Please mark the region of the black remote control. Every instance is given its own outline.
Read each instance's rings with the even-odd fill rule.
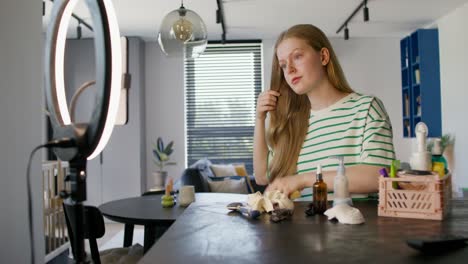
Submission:
[[[468,237],[459,236],[453,235],[442,235],[434,237],[420,238],[409,239],[406,241],[409,246],[424,253],[436,253],[445,252],[451,250],[457,249],[468,245],[466,242],[468,241]]]

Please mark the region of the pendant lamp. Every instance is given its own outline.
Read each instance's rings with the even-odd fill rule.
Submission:
[[[203,53],[207,45],[207,30],[205,24],[199,15],[191,10],[185,8],[182,0],[180,8],[173,11],[167,14],[162,21],[158,36],[158,40],[161,50],[168,56],[181,56],[185,54],[185,58],[197,58],[202,53]]]

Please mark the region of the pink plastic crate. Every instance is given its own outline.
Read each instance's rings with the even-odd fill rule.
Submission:
[[[437,174],[429,176],[412,176],[407,175],[396,178],[386,178],[381,176],[379,180],[379,198],[378,215],[380,216],[425,219],[442,220],[450,212],[451,198],[451,175],[447,174],[441,180]],[[395,189],[393,183],[398,184],[399,189]]]

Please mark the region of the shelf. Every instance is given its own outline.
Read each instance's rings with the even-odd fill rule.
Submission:
[[[403,125],[403,137],[415,137],[414,128],[418,122],[424,122],[428,127],[428,137],[440,137],[442,131],[440,93],[440,75],[439,58],[438,29],[420,29],[400,40],[400,66],[402,75],[401,79],[402,113],[401,121]]]
[[[413,124],[415,127],[418,123],[422,121],[420,117],[414,117],[413,120]],[[425,121],[424,123],[426,123]]]

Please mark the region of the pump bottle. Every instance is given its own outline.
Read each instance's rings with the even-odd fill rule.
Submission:
[[[329,158],[333,158],[338,159],[339,163],[338,170],[337,168],[337,173],[334,179],[334,193],[333,206],[344,203],[346,203],[351,206],[353,205],[350,196],[348,186],[348,180],[346,175],[345,174],[344,157],[342,156],[333,156]]]
[[[327,186],[323,179],[321,165],[317,165],[316,176],[316,181],[313,185],[313,204],[315,213],[323,214],[327,209]]]

